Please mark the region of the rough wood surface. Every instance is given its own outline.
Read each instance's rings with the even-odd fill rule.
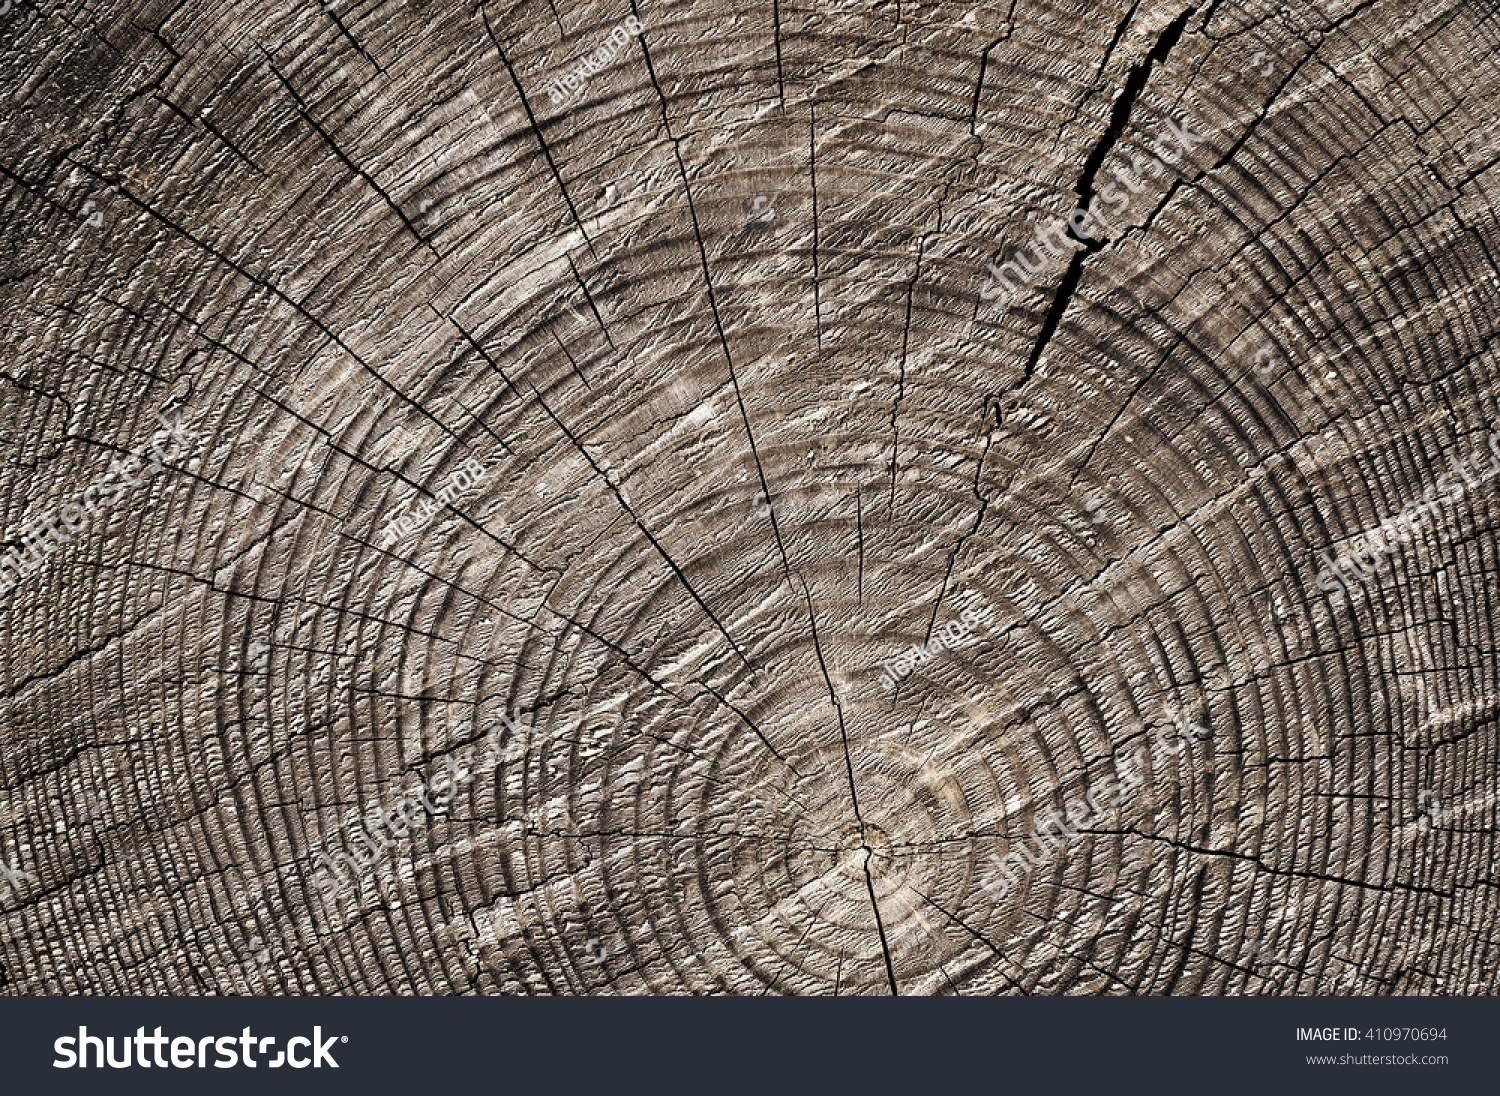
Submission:
[[[584,5],[394,0],[36,4],[13,0],[0,19],[7,105],[0,131],[5,336],[0,514],[7,551],[44,515],[87,504],[1,601],[0,981],[8,993],[1496,993],[1497,488],[1488,480],[1437,506],[1342,603],[1318,584],[1322,565],[1488,444],[1497,416],[1500,19],[1492,2],[1089,2]],[[995,863],[1090,793],[1099,809],[1003,885]],[[358,819],[406,805],[347,889],[331,885]],[[1024,249],[1046,263],[1010,297],[984,299],[990,273]],[[1105,228],[1038,236],[1111,190],[1126,199]]]

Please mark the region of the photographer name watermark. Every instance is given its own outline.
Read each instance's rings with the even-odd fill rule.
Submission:
[[[597,73],[613,61],[632,35],[640,35],[644,28],[636,16],[632,14],[625,19],[623,23],[612,30],[605,44],[584,58],[570,71],[559,77],[555,77],[547,89],[549,98],[554,105],[560,104],[571,94],[581,90],[591,76]]]

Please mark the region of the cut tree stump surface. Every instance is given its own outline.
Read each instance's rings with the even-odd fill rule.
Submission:
[[[882,4],[584,5],[372,1],[44,5],[17,0],[0,17],[7,106],[0,131],[4,356],[0,598],[0,988],[14,994],[998,994],[1490,994],[1500,991],[1496,851],[1500,377],[1500,13],[1476,2]],[[1376,527],[1411,503],[1412,520],[1380,545]]]

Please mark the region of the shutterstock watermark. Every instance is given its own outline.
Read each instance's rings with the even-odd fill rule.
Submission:
[[[29,880],[36,881],[37,877],[29,872],[13,868],[4,860],[0,858],[0,873],[3,873],[4,882],[0,886],[0,900],[8,899],[12,894],[19,895],[23,888],[23,880]]]
[[[376,822],[372,825],[367,813],[346,843],[347,853],[325,851],[335,844],[325,835],[315,858],[324,865],[313,875],[312,884],[327,895],[349,890],[390,849],[409,835],[414,827],[426,820],[419,807],[434,817],[442,813],[457,793],[457,785],[473,783],[474,771],[470,767],[478,747],[469,746],[457,760],[445,757],[442,770],[412,792],[407,793],[392,809],[374,811]],[[521,724],[519,711],[514,722],[502,711],[499,724],[491,728],[485,743],[485,757],[481,765],[487,768],[523,756],[531,743],[532,728]],[[507,730],[512,734],[510,742],[502,746]],[[341,861],[352,869],[347,879]],[[391,833],[389,840],[382,831]]]
[[[170,424],[165,417],[157,415],[164,428],[152,434],[151,447],[155,454],[148,473],[136,477],[145,449],[114,460],[105,474],[83,492],[79,502],[68,503],[58,511],[48,511],[24,529],[18,545],[0,559],[0,596],[8,593],[41,567],[47,557],[67,542],[71,534],[77,532],[104,507],[118,501],[128,487],[135,487],[162,468],[163,462],[181,455],[176,443],[197,434],[184,430],[180,410]],[[173,453],[164,452],[162,445],[167,440],[173,440]],[[104,499],[99,497],[106,489],[111,493]]]
[[[90,1036],[86,1026],[79,1026],[77,1036],[61,1036],[54,1041],[54,1050],[58,1057],[53,1064],[55,1069],[90,1068],[90,1050],[94,1052],[94,1068],[124,1069],[136,1065],[144,1069],[169,1067],[163,1053],[170,1047],[170,1066],[177,1069],[206,1068],[210,1046],[216,1052],[213,1068],[228,1069],[242,1064],[247,1068],[257,1068],[261,1063],[272,1069],[287,1065],[295,1069],[328,1067],[336,1069],[340,1066],[329,1051],[336,1042],[348,1042],[348,1036],[333,1036],[323,1039],[321,1026],[314,1026],[312,1037],[293,1036],[271,1060],[256,1062],[255,1054],[265,1056],[277,1041],[276,1036],[256,1037],[247,1025],[239,1036],[165,1037],[160,1026],[155,1027],[153,1036],[146,1036],[144,1027],[137,1028],[134,1036],[120,1036],[121,1058],[115,1060],[115,1036]],[[132,1063],[132,1042],[135,1050],[135,1059]]]
[[[1352,588],[1377,573],[1384,563],[1384,556],[1393,552],[1398,543],[1410,543],[1416,530],[1427,523],[1441,504],[1458,502],[1468,489],[1480,486],[1500,472],[1500,418],[1491,423],[1495,429],[1488,437],[1489,459],[1485,475],[1470,475],[1470,465],[1475,473],[1481,470],[1480,458],[1485,455],[1482,449],[1463,462],[1450,457],[1453,471],[1443,474],[1427,487],[1421,499],[1409,501],[1373,529],[1354,538],[1340,553],[1336,560],[1327,550],[1318,559],[1326,565],[1316,575],[1317,588],[1329,594],[1331,603],[1336,606],[1352,601]],[[1433,499],[1436,491],[1443,491],[1447,498]],[[1453,481],[1462,478],[1462,485]]]
[[[1418,797],[1419,817],[1425,817],[1429,827],[1435,827],[1451,819],[1453,812],[1452,808],[1444,808],[1432,789],[1420,789]]]
[[[1115,774],[1089,790],[1083,798],[1070,801],[1063,810],[1053,809],[1043,820],[1043,825],[1034,829],[1030,838],[1036,852],[1027,848],[1025,839],[1015,843],[1003,859],[992,855],[991,860],[998,868],[1001,878],[982,885],[998,899],[1004,897],[1032,868],[1045,865],[1062,845],[1056,835],[1045,833],[1047,827],[1053,827],[1070,842],[1077,839],[1085,826],[1101,819],[1105,811],[1116,806],[1143,784],[1142,765],[1149,747],[1143,745],[1137,747],[1128,757],[1115,760]],[[1156,730],[1154,753],[1157,749],[1170,758],[1186,748],[1188,732],[1199,739],[1209,737],[1209,730],[1178,714],[1172,718],[1185,737],[1174,747],[1168,744],[1161,727]]]
[[[1028,261],[1022,248],[1012,252],[1012,259],[997,266],[992,260],[987,268],[991,276],[984,281],[979,293],[983,301],[999,299],[1006,305],[1018,290],[1011,282],[1012,275],[1027,283],[1044,270],[1050,260],[1060,262],[1071,259],[1074,249],[1066,237],[1070,229],[1079,239],[1097,240],[1100,232],[1113,230],[1114,226],[1101,207],[1101,202],[1112,207],[1111,217],[1122,217],[1129,209],[1132,195],[1140,193],[1145,187],[1143,160],[1160,175],[1206,137],[1188,130],[1187,124],[1167,120],[1166,124],[1181,150],[1174,155],[1160,147],[1159,141],[1152,145],[1153,157],[1136,156],[1130,171],[1114,168],[1115,184],[1105,184],[1087,208],[1077,207],[1068,216],[1035,233],[1032,249],[1036,261]]]

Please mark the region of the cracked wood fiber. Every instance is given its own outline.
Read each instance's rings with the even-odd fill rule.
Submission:
[[[17,0],[0,19],[6,105],[0,137],[4,549],[140,453],[136,474],[0,599],[0,984],[6,993],[1468,994],[1497,992],[1497,478],[1448,496],[1340,602],[1317,583],[1324,565],[1490,442],[1497,404],[1500,17],[1493,2],[1136,2],[625,4],[376,0],[57,4]],[[442,788],[341,892],[319,865],[414,791]],[[1138,779],[1064,836],[1046,817],[1102,790],[1132,755]],[[997,300],[980,294],[1019,251],[1040,264]],[[1107,223],[1042,234],[1115,193]],[[187,432],[153,471],[150,444],[165,420]],[[996,860],[1024,847],[1032,857],[1002,886]],[[497,759],[484,744],[517,711]]]

